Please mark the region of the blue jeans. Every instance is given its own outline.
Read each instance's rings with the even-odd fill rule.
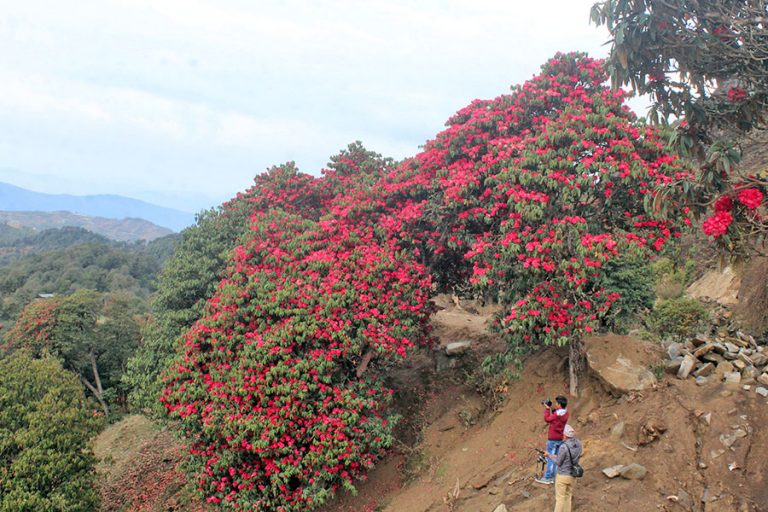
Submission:
[[[546,480],[553,480],[555,475],[556,467],[555,462],[549,457],[548,460],[545,473],[543,478]],[[552,455],[556,455],[560,446],[564,442],[561,440],[547,440],[546,451]]]

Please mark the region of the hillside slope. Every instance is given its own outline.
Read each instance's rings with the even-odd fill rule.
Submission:
[[[553,348],[529,357],[519,379],[508,383],[507,400],[495,415],[484,412],[484,401],[467,382],[466,374],[484,354],[499,349],[498,341],[484,330],[487,311],[446,304],[434,317],[435,332],[443,346],[456,341],[471,341],[471,350],[459,356],[437,359],[442,369],[437,373],[433,354],[419,353],[392,376],[398,390],[396,403],[403,417],[399,433],[400,442],[391,457],[379,464],[359,487],[358,496],[343,495],[321,512],[383,511],[388,512],[494,512],[502,503],[510,511],[550,511],[554,505],[554,490],[532,482],[537,470],[535,447],[543,447],[546,430],[539,401],[566,392],[565,354]],[[703,387],[665,375],[654,388],[618,397],[612,396],[594,376],[587,380],[582,396],[571,405],[572,422],[585,446],[583,464],[587,472],[576,488],[574,510],[596,512],[621,510],[642,511],[768,511],[768,462],[763,448],[768,442],[768,402],[751,391],[714,383]],[[637,340],[633,343],[617,337],[612,344],[589,346],[597,360],[611,360],[619,352],[643,365],[656,366],[661,360],[660,347]],[[609,479],[600,472],[604,467],[635,462],[649,470],[643,480]],[[166,510],[193,510],[193,505],[181,505],[182,499],[165,495]],[[746,433],[725,451],[720,437],[738,432]],[[650,441],[642,427],[661,427],[665,432]],[[141,466],[150,453],[136,454],[130,465]],[[102,444],[109,430],[99,438]]]

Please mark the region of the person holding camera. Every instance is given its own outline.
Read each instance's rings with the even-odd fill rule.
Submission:
[[[543,401],[544,409],[544,420],[549,425],[546,449],[548,456],[548,461],[544,475],[540,478],[535,479],[536,482],[547,485],[554,483],[555,472],[556,468],[553,457],[557,455],[559,447],[563,443],[564,435],[564,429],[567,423],[569,416],[567,409],[567,398],[559,394],[555,399],[554,403],[550,400]]]
[[[582,452],[582,444],[575,436],[575,431],[570,425],[566,424],[564,428],[564,440],[558,451],[557,456],[548,455],[549,459],[554,462],[557,467],[557,472],[555,484],[556,502],[554,512],[571,512],[573,488],[577,477],[583,476],[583,470],[580,465],[580,459]]]

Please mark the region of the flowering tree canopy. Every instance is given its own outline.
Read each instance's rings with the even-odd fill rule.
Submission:
[[[392,392],[383,384],[381,371],[403,356],[410,347],[427,342],[431,282],[426,269],[402,249],[370,184],[383,172],[382,167],[371,169],[370,154],[361,150],[342,154],[312,193],[317,192],[327,214],[315,218],[315,211],[285,208],[255,209],[250,219],[250,230],[231,254],[227,268],[215,294],[208,301],[200,319],[183,335],[181,352],[168,371],[161,400],[173,418],[178,419],[191,444],[194,473],[200,489],[210,502],[222,503],[235,510],[304,510],[325,502],[340,485],[348,488],[392,445],[392,424],[385,407]]]
[[[672,219],[652,206],[660,189],[673,198],[692,177],[677,158],[667,152],[656,130],[640,123],[623,103],[625,95],[603,86],[607,78],[602,63],[580,54],[558,55],[543,66],[542,73],[506,95],[489,101],[476,101],[453,117],[446,128],[416,159],[426,175],[434,177],[432,203],[428,209],[438,233],[434,262],[439,265],[447,252],[452,262],[462,257],[470,283],[499,297],[508,308],[495,326],[516,346],[570,343],[576,348],[582,333],[590,332],[619,296],[600,285],[605,263],[639,252],[649,254],[660,251],[671,236],[678,236],[681,224],[690,222],[684,207]],[[577,359],[572,361],[572,370],[578,369]]]
[[[768,127],[768,75],[765,64],[768,54],[768,8],[763,0],[679,0],[668,2],[649,0],[605,0],[595,4],[592,10],[592,21],[608,28],[613,39],[608,68],[616,86],[630,84],[636,92],[650,95],[653,101],[650,116],[652,121],[666,123],[671,116],[680,119],[673,141],[681,155],[692,158],[700,164],[696,180],[687,189],[690,205],[696,214],[708,213],[702,227],[720,247],[732,253],[748,254],[754,248],[754,242],[763,238],[768,228],[764,211],[760,208],[766,189],[766,176],[749,175],[733,169],[741,158],[743,137]],[[715,204],[721,197],[732,202]]]

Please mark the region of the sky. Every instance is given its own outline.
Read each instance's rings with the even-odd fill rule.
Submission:
[[[448,117],[474,99],[496,97],[535,74],[542,63],[558,51],[584,50],[597,57],[607,54],[607,32],[588,23],[592,0],[548,0],[543,2],[499,0],[352,1],[348,0],[79,0],[75,2],[0,0],[0,181],[43,192],[80,194],[115,193],[194,213],[216,205],[249,187],[255,175],[270,167],[293,159],[302,171],[317,175],[331,156],[357,139],[368,148],[397,159],[412,155],[442,128]]]

